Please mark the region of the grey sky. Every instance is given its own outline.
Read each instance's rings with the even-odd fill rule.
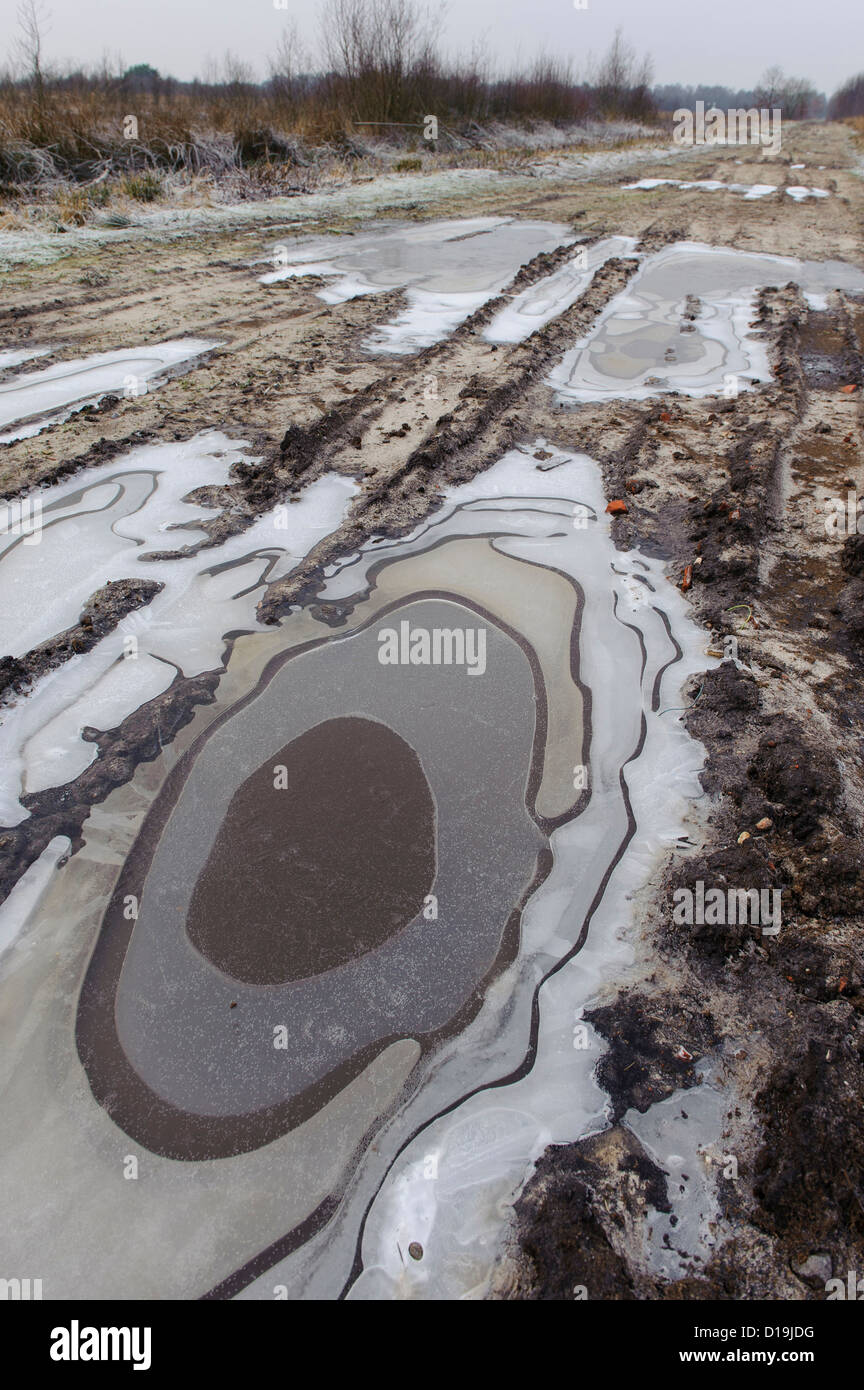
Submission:
[[[765,67],[776,62],[791,74],[805,76],[829,93],[847,77],[864,67],[864,6],[860,0],[674,0],[588,0],[588,10],[575,10],[573,0],[451,0],[450,5],[429,4],[431,15],[441,16],[442,48],[463,55],[475,39],[485,39],[490,52],[503,64],[543,49],[571,56],[578,70],[591,52],[596,56],[606,49],[618,25],[639,52],[652,54],[656,82],[720,82],[735,87],[752,87]],[[42,0],[49,15],[44,48],[49,63],[93,64],[104,53],[113,58],[119,54],[126,63],[146,62],[183,79],[202,74],[209,58],[219,59],[229,49],[263,75],[285,20],[294,17],[307,40],[316,41],[323,0],[288,0],[287,10],[276,10],[274,0],[64,0]],[[16,29],[17,0],[0,0],[1,54]]]

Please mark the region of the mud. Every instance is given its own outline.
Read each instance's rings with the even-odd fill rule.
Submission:
[[[91,596],[84,605],[77,623],[18,658],[6,656],[0,658],[0,700],[25,691],[41,676],[57,668],[72,657],[90,650],[107,634],[115,629],[124,617],[150,602],[164,587],[160,581],[130,580],[111,581]]]
[[[187,917],[188,937],[206,959],[237,981],[272,985],[319,974],[369,951],[404,926],[421,908],[435,878],[435,813],[428,785],[415,753],[391,730],[370,720],[344,719],[325,721],[279,751],[235,792],[206,863],[195,884]],[[378,856],[369,854],[369,830]]]
[[[199,705],[212,703],[220,675],[216,672],[193,678],[177,676],[167,691],[142,705],[116,729],[102,733],[94,729],[83,729],[81,737],[97,744],[97,759],[77,778],[61,787],[21,796],[30,817],[16,826],[0,828],[0,895],[4,900],[29,866],[37,859],[55,836],[69,836],[73,850],[81,845],[83,829],[93,807],[104,801],[113,789],[130,781],[138,764],[154,761],[179,730],[189,723]]]
[[[262,230],[232,227],[179,243],[116,244],[8,275],[5,348],[55,345],[54,361],[173,336],[216,338],[225,345],[188,374],[132,401],[114,397],[43,434],[0,450],[0,485],[7,496],[108,459],[140,440],[185,439],[213,422],[248,440],[261,462],[235,467],[230,485],[200,499],[222,506],[204,543],[231,534],[329,469],[358,477],[362,490],[345,525],[268,591],[258,615],[275,624],[298,602],[316,602],[326,566],[375,535],[400,536],[435,508],[438,487],[473,476],[509,447],[540,436],[600,460],[609,497],[627,500],[614,526],[618,545],[661,555],[721,654],[732,637],[738,654],[691,682],[682,710],[670,710],[708,750],[702,788],[684,843],[653,874],[639,898],[636,961],[620,991],[597,1001],[588,1020],[608,1045],[597,1073],[610,1098],[609,1129],[577,1143],[548,1150],[525,1184],[491,1294],[498,1299],[569,1299],[583,1285],[589,1298],[820,1298],[825,1284],[806,1270],[864,1268],[864,980],[862,859],[864,800],[864,569],[860,539],[826,534],[824,499],[864,491],[864,345],[860,296],[835,291],[819,309],[782,278],[760,292],[753,318],[771,365],[773,379],[731,399],[676,396],[555,407],[544,373],[584,334],[637,267],[632,259],[606,263],[580,301],[521,345],[485,344],[480,331],[505,299],[562,263],[562,251],[540,257],[447,339],[410,359],[370,357],[361,344],[405,305],[401,290],[325,308],[306,279],[271,288],[258,283],[251,261],[267,253]],[[844,259],[864,267],[864,189],[852,133],[838,126],[791,126],[779,159],[713,147],[688,162],[686,179],[776,183],[779,195],[749,201],[692,188],[625,191],[612,171],[571,187],[533,182],[438,198],[410,216],[510,215],[567,222],[580,238],[633,235],[643,253],[682,239],[810,260]],[[707,1168],[723,1237],[714,1252],[683,1261],[677,1277],[661,1276],[648,1250],[648,1227],[670,1205],[669,1178],[629,1127],[633,1116],[700,1087],[710,1064],[729,1098],[722,1149],[737,1159],[737,1178]],[[0,880],[7,891],[57,834],[80,846],[91,810],[171,741],[219,685],[217,671],[173,685],[97,741],[98,758],[74,783],[26,798],[29,819],[0,833]],[[780,936],[675,926],[671,893],[699,881],[780,888],[784,907]],[[97,612],[2,672],[12,694],[148,597],[140,587],[100,598]],[[829,189],[832,197],[797,202],[783,192],[786,178]],[[81,285],[97,260],[105,284]],[[665,177],[661,160],[639,171]]]
[[[702,779],[707,796],[682,854],[671,859],[642,904],[644,976],[635,1009],[631,985],[591,1018],[610,1046],[598,1070],[609,1090],[612,1119],[694,1086],[706,1057],[720,1059],[733,1108],[725,1142],[738,1161],[738,1179],[714,1182],[722,1219],[732,1237],[713,1258],[692,1261],[679,1280],[657,1282],[641,1244],[648,1219],[633,1220],[628,1184],[607,1134],[546,1154],[517,1205],[513,1247],[498,1271],[496,1297],[573,1298],[572,1285],[588,1284],[590,1298],[825,1298],[825,1277],[862,1265],[864,1130],[862,1123],[862,717],[858,537],[828,541],[818,500],[862,485],[861,348],[854,296],[832,295],[826,310],[808,309],[790,288],[762,292],[757,319],[768,331],[775,383],[731,401],[687,402],[673,397],[647,407],[583,408],[575,418],[579,445],[603,458],[610,495],[628,496],[628,514],[616,522],[622,545],[656,539],[723,654],[724,638],[735,637],[738,657],[692,681],[680,718],[709,751]],[[671,891],[698,882],[782,888],[784,909],[780,937],[759,940],[749,928],[678,927],[671,920]],[[774,250],[784,235],[779,231],[757,249]],[[579,1252],[583,1236],[597,1266]]]

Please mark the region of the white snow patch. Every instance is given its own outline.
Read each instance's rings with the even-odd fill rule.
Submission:
[[[795,186],[787,186],[785,192],[796,201],[801,202],[808,198],[826,198],[830,196],[829,192],[815,187]]]
[[[743,194],[746,200],[756,200],[776,191],[776,185],[758,184],[725,183],[721,181],[711,180],[684,181],[659,178],[646,178],[634,183],[621,186],[626,190],[641,190],[650,191],[662,186],[671,187],[684,190],[695,189],[710,192],[723,190]]]

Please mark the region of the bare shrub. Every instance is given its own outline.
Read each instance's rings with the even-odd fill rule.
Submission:
[[[93,71],[48,71],[43,62],[44,15],[40,0],[21,0],[16,68],[0,74],[0,181],[6,198],[17,188],[48,190],[65,182],[87,188],[106,180],[156,192],[165,178],[231,180],[242,196],[282,186],[319,160],[322,149],[349,164],[369,156],[369,141],[388,141],[413,156],[419,152],[425,117],[434,113],[441,131],[440,153],[473,147],[478,153],[491,144],[481,122],[583,122],[593,116],[651,117],[652,108],[647,86],[650,64],[637,58],[619,33],[593,81],[576,79],[569,59],[542,52],[522,70],[499,76],[483,46],[445,61],[439,47],[440,11],[423,10],[416,0],[326,0],[317,56],[306,51],[295,24],[285,26],[263,81],[232,53],[208,64],[203,79],[182,83],[141,62],[123,71],[104,62]]]
[[[832,97],[829,105],[828,114],[830,119],[838,120],[864,116],[864,71],[848,79],[835,93]]]

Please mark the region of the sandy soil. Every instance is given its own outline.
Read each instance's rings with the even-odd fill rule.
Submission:
[[[777,381],[731,400],[676,397],[556,410],[542,374],[584,332],[636,268],[634,260],[609,261],[580,301],[521,346],[493,348],[478,335],[497,305],[487,305],[446,341],[412,358],[371,358],[361,347],[364,335],[405,303],[400,291],[326,307],[311,279],[261,286],[251,265],[288,233],[259,224],[174,240],[118,241],[7,274],[0,322],[3,347],[52,344],[57,359],[188,335],[220,341],[203,365],[133,400],[110,397],[52,430],[0,450],[0,487],[7,495],[111,457],[139,441],[182,439],[213,425],[250,442],[262,460],[208,499],[224,505],[212,535],[222,536],[332,467],[359,478],[363,488],[343,529],[268,593],[261,615],[272,622],[300,597],[313,600],[325,563],[374,533],[403,531],[433,506],[437,486],[477,472],[510,446],[541,435],[600,460],[610,496],[627,500],[616,539],[663,553],[719,647],[734,634],[743,668],[728,662],[693,685],[686,724],[706,746],[705,798],[695,810],[688,843],[642,893],[639,971],[623,991],[599,1005],[591,1020],[611,1046],[600,1067],[616,1123],[604,1135],[547,1153],[523,1192],[494,1292],[500,1298],[565,1298],[587,1283],[592,1298],[823,1298],[825,1277],[864,1267],[864,1072],[862,913],[864,559],[857,544],[826,536],[822,499],[864,491],[864,305],[838,292],[825,311],[812,311],[794,286],[763,291],[758,312]],[[436,198],[397,216],[424,218],[492,213],[569,223],[579,237],[631,234],[648,250],[681,238],[773,254],[864,263],[864,184],[851,132],[813,124],[785,129],[783,155],[771,160],[750,149],[696,151],[680,177],[778,184],[778,193],[752,203],[726,192],[621,189],[635,175],[622,168],[577,183],[504,177],[475,194]],[[708,1055],[720,1060],[731,1099],[723,1145],[738,1161],[735,1181],[712,1174],[726,1240],[716,1257],[672,1281],[659,1279],[646,1254],[646,1222],[666,1199],[666,1178],[620,1118],[697,1083],[697,1062]],[[6,890],[55,834],[79,835],[90,809],[147,757],[158,724],[163,744],[214,687],[211,676],[177,683],[100,741],[99,759],[70,788],[30,798],[31,820],[0,836],[0,873]],[[671,927],[671,886],[719,878],[784,890],[784,927],[778,938],[706,934]],[[13,685],[63,658],[56,645],[5,675]],[[797,204],[782,192],[790,183],[824,187],[831,197]],[[547,256],[524,268],[511,290],[540,277],[556,262]],[[668,161],[640,163],[636,177],[670,177]],[[93,627],[93,612],[64,638],[71,652]],[[148,599],[137,590],[117,593],[118,613]],[[345,228],[339,215],[303,231]],[[114,599],[96,605],[106,625]]]

